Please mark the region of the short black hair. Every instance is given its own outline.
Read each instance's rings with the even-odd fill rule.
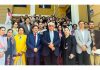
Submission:
[[[78,26],[76,25],[78,24],[74,24],[72,26],[73,29],[74,25]]]
[[[57,28],[58,30],[59,26],[61,26],[61,30],[63,30],[63,29],[62,25],[58,25]]]
[[[13,21],[12,24],[14,25],[15,23],[19,24],[18,23],[17,21]]]
[[[12,29],[8,29],[7,32],[8,33],[10,31],[14,32],[13,31]]]
[[[19,29],[22,28],[24,31],[25,34],[25,30],[24,27],[20,26],[19,28],[18,26],[18,31],[19,33]]]
[[[34,27],[38,27],[39,29],[38,25],[32,25],[32,30]]]
[[[80,22],[84,22],[85,21],[79,20],[78,25]]]
[[[29,20],[31,19],[28,17],[26,18],[25,19],[26,22],[26,19],[30,19]]]
[[[87,24],[93,23],[95,22],[91,21]]]
[[[84,22],[84,24],[87,23],[88,25],[88,22]]]
[[[64,31],[67,27],[70,32],[70,30],[68,26],[66,26],[65,28],[64,26]]]
[[[3,26],[1,26],[0,29],[1,31],[2,28],[7,29]]]

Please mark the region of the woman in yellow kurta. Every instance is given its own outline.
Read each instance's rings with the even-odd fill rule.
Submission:
[[[25,35],[24,34],[24,30],[21,26],[19,29],[18,27],[18,36],[17,34],[14,38],[16,43],[16,56],[14,60],[14,64],[17,65],[26,65],[26,59],[25,55],[26,51],[26,40],[27,36]]]

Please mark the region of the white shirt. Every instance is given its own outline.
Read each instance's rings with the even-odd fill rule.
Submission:
[[[28,23],[27,27],[30,32],[30,25]]]
[[[54,35],[54,31],[49,31],[50,37],[51,42],[53,43]]]
[[[85,30],[81,31],[81,33],[84,41],[85,35],[84,37],[85,33],[84,35],[84,31]]]
[[[35,44],[37,44],[38,37],[38,33],[36,33],[36,37]],[[34,33],[33,32],[33,34],[34,34]]]

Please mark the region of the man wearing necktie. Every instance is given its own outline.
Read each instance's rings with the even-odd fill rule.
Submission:
[[[55,26],[56,25],[52,22],[49,22],[48,25],[48,30],[43,32],[42,42],[43,44],[43,48],[42,52],[44,53],[42,53],[44,57],[44,61],[45,65],[57,65],[57,58],[59,54],[59,50],[60,40],[58,32],[54,30]]]
[[[32,27],[32,33],[29,34],[27,40],[27,49],[26,53],[27,59],[27,65],[39,65],[40,63],[40,52],[41,44],[40,39],[41,41],[41,36],[38,32],[38,27],[39,26],[35,25],[33,26]]]

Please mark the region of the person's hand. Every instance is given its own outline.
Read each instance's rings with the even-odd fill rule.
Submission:
[[[14,60],[15,60],[16,57],[11,58]]]
[[[54,44],[52,43],[49,44],[51,45],[49,46],[54,47]]]
[[[95,46],[91,49],[94,51],[96,51],[96,46]]]
[[[51,50],[54,46],[54,44],[53,43],[49,43],[49,47]]]
[[[18,52],[16,52],[15,56],[18,56]]]
[[[74,54],[70,54],[69,58],[72,59],[76,56]]]
[[[34,48],[34,52],[37,52],[39,50],[36,48]]]
[[[86,46],[83,46],[81,47],[82,51],[86,51],[87,50]]]
[[[22,53],[18,53],[18,56],[22,56]]]
[[[51,50],[52,46],[49,44],[48,48],[49,47]]]
[[[53,52],[55,49],[54,44],[51,42],[49,43],[49,47]]]
[[[4,54],[4,52],[0,52],[0,58],[2,58]]]
[[[21,51],[21,53],[26,53],[23,51]]]
[[[56,50],[55,49],[55,47],[52,47],[52,51]]]

